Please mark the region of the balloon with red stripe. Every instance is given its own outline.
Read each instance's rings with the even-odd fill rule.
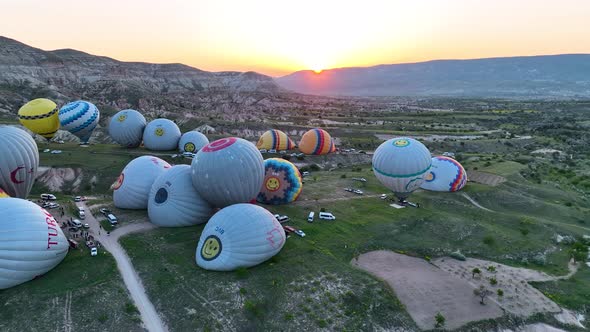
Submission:
[[[457,161],[455,159],[443,156],[436,156],[432,158],[432,165],[430,170],[425,177],[425,181],[421,186],[422,189],[443,192],[453,192],[461,190],[465,185],[467,181],[467,175],[465,170],[461,164]]]
[[[330,153],[332,149],[332,139],[329,133],[322,129],[318,128],[314,128],[306,132],[302,137],[299,143],[299,149],[302,153],[310,155],[324,155]]]

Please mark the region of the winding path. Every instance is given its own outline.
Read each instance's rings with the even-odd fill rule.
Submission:
[[[468,193],[461,193],[461,195],[471,202],[473,205],[483,210],[490,212],[494,212],[494,211],[484,207],[481,205],[467,194]]]
[[[104,248],[110,252],[115,259],[120,273],[127,288],[136,306],[139,311],[145,328],[151,332],[164,332],[169,330],[161,319],[155,308],[147,296],[145,289],[127,254],[118,241],[120,237],[131,233],[149,230],[156,227],[152,224],[147,222],[135,223],[120,227],[112,231],[110,235],[107,235],[105,230],[101,230],[99,222],[91,213],[91,212],[84,202],[81,202],[76,205],[84,208],[86,212],[86,221],[89,225],[94,237],[102,244]]]

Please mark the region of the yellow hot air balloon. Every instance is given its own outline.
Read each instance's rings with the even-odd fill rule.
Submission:
[[[299,144],[299,150],[303,153],[309,155],[324,155],[333,152],[332,149],[333,143],[330,134],[324,130],[319,128],[315,128],[308,131],[303,135],[301,140]],[[335,146],[334,149],[335,152]]]
[[[54,102],[48,99],[43,98],[39,98],[28,102],[19,109],[18,114],[19,120],[21,124],[33,132],[42,136],[49,140],[53,137],[59,128],[60,124],[58,113],[59,110]]]
[[[269,150],[274,149],[278,151],[285,150],[290,150],[295,148],[294,142],[282,131],[273,129],[265,132],[260,138],[256,145],[257,149],[264,149]]]

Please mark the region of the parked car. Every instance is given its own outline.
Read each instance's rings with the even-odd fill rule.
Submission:
[[[363,182],[367,182],[368,181],[364,178],[352,178],[352,180],[357,181]]]
[[[40,198],[44,200],[55,200],[57,199],[55,195],[51,194],[50,194],[45,193],[40,195]]]
[[[118,221],[116,217],[112,214],[108,214],[107,217],[108,220],[112,226],[114,226],[118,224]]]
[[[334,220],[336,219],[334,215],[332,213],[328,212],[321,212],[319,213],[319,217],[320,219],[329,220]]]
[[[96,247],[92,247],[90,250],[91,256],[97,256],[98,252]]]
[[[382,194],[380,197],[380,199],[384,199],[382,200],[387,199],[387,194]]]
[[[362,195],[364,194],[363,191],[359,190],[360,189],[356,189],[353,191],[355,194]]]
[[[53,150],[49,153],[54,154],[60,154],[63,152],[60,150]]]
[[[344,190],[348,192],[352,192],[355,190],[351,188],[345,188]]]
[[[283,226],[283,228],[287,234],[288,233],[296,232],[296,229],[290,226]]]
[[[276,149],[271,149],[267,151],[269,152],[267,153],[271,154],[275,154],[277,152]]]
[[[52,150],[48,149],[44,149],[43,152],[46,153],[50,152]]]
[[[309,222],[313,222],[314,220],[315,213],[313,211],[309,213],[307,221]]]
[[[102,214],[106,217],[110,214],[111,214],[112,211],[108,210],[110,209],[105,208],[101,208],[100,207],[99,212]]]
[[[307,235],[301,230],[296,230],[295,233],[296,234],[301,237],[305,237]]]
[[[80,202],[81,200],[81,196],[75,196],[74,199],[75,202]]]
[[[88,223],[84,223],[86,224],[83,224],[83,228],[87,229],[91,228],[90,227]]]
[[[259,152],[262,153],[267,153],[267,149],[260,149]]]
[[[284,150],[279,151],[280,154],[284,154],[287,152]]]
[[[52,209],[60,207],[61,206],[57,203],[49,203],[47,207],[47,208]]]
[[[82,227],[82,223],[79,221],[81,220],[75,219],[72,220],[72,225],[77,228],[81,228]]]
[[[277,220],[281,223],[284,223],[290,220],[289,216],[276,214],[274,215]]]
[[[190,152],[183,152],[182,155],[184,157],[193,158],[194,156],[194,154]]]
[[[302,172],[302,177],[305,177],[310,175],[311,174],[307,171],[303,171],[305,172]]]
[[[85,219],[85,213],[84,208],[80,207],[78,209],[79,218],[83,220]]]

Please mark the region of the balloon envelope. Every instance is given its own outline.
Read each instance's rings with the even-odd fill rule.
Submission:
[[[273,149],[278,151],[285,150],[290,150],[295,148],[294,142],[282,131],[273,129],[267,131],[261,135],[256,145],[257,149],[264,149],[269,150]]]
[[[286,204],[295,201],[299,196],[303,187],[301,174],[295,165],[288,161],[280,158],[272,158],[264,160],[265,174],[263,185],[257,197],[257,201],[264,204]]]
[[[213,213],[212,206],[200,196],[192,184],[191,175],[191,167],[188,165],[177,165],[172,167],[157,178],[151,188],[148,205],[148,215],[152,223],[162,227],[180,227],[206,223]]]
[[[181,132],[178,126],[173,121],[166,119],[155,119],[148,123],[144,131],[143,136],[144,145],[148,150],[165,151],[174,150],[177,148],[179,140],[181,136]]]
[[[43,98],[39,98],[28,102],[19,109],[18,114],[19,120],[21,124],[31,131],[44,137],[47,139],[51,139],[55,134],[59,128],[60,124],[57,105],[51,100]]]
[[[0,135],[3,141],[0,145],[0,187],[4,189],[11,197],[26,198],[30,192],[35,180],[39,163],[39,155],[37,145],[29,133],[21,129],[10,126],[0,126]]]
[[[299,149],[302,153],[310,155],[322,155],[330,153],[331,151],[332,140],[330,134],[324,130],[319,128],[315,128],[308,131],[303,135],[300,141],[299,145]]]
[[[167,162],[159,158],[152,156],[142,156],[133,160],[127,164],[112,187],[113,191],[113,199],[115,207],[126,209],[146,209],[148,205],[149,194],[152,186],[157,177],[171,167]]]
[[[63,260],[68,251],[69,244],[58,223],[49,213],[33,203],[22,199],[12,198],[0,199],[0,213],[3,217],[0,221],[0,289],[5,289],[26,282],[51,270]]]
[[[410,193],[419,188],[430,168],[432,162],[429,150],[420,142],[414,139],[405,137],[401,137],[388,140],[382,144],[375,150],[372,161],[374,174],[381,183],[395,194],[398,198],[403,199],[410,195]]]
[[[467,181],[467,175],[462,165],[457,161],[455,159],[443,156],[437,156],[432,158],[432,164],[431,169],[427,172],[424,183],[421,186],[421,188],[432,191],[453,192],[460,190],[464,187]]]
[[[142,143],[143,133],[147,123],[145,117],[138,111],[130,109],[126,109],[118,112],[111,119],[108,130],[111,137],[120,145],[131,148],[137,147]]]
[[[280,224],[270,212],[263,208],[256,205],[243,203],[229,206],[216,213],[206,225],[201,235],[196,252],[196,261],[199,266],[207,270],[230,271],[238,268],[255,266],[267,260],[277,254],[282,248],[286,239],[284,231]]]
[[[180,152],[184,152],[197,153],[201,148],[210,143],[208,139],[205,135],[200,132],[194,130],[184,133],[179,140],[178,148]]]
[[[63,130],[66,130],[78,137],[82,143],[88,142],[94,130],[98,124],[100,113],[96,106],[90,102],[79,100],[67,104],[60,109],[59,114],[60,123]]]
[[[4,190],[0,188],[0,198],[6,198],[10,197]]]
[[[215,207],[223,207],[237,203],[249,202],[257,197],[264,179],[264,162],[261,154],[254,144],[240,138],[231,137],[215,141],[202,148],[192,160],[192,181],[199,194]]]

